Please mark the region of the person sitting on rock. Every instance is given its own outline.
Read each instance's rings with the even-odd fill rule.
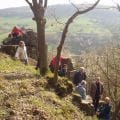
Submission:
[[[96,113],[98,118],[101,120],[110,120],[111,116],[111,111],[110,98],[108,97],[105,98],[105,103],[98,107],[98,109]]]
[[[15,58],[19,59],[21,61],[25,64],[27,65],[28,63],[28,59],[26,47],[24,41],[20,41],[19,44],[19,45],[15,54]]]
[[[55,65],[56,67],[57,58],[55,56],[51,61],[49,67],[51,72],[54,73]],[[62,65],[61,63],[64,58],[62,57],[60,57],[59,64],[59,71],[61,69]]]
[[[76,86],[76,90],[80,95],[83,100],[87,99],[86,98],[86,81],[84,80],[82,80],[81,83],[80,82],[78,86]]]
[[[80,70],[79,71],[75,73],[73,80],[73,82],[76,86],[80,84],[78,83],[81,83],[82,80],[86,80],[87,76],[86,75],[85,68],[84,67],[80,67]]]
[[[67,64],[64,64],[62,67],[62,64],[59,68],[58,73],[59,76],[64,77],[67,75]]]
[[[15,26],[12,30],[11,34],[13,38],[14,36],[15,38],[19,36],[22,36],[23,35],[23,31],[19,28],[18,28]]]

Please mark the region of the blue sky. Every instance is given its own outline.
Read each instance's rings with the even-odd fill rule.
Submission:
[[[0,7],[0,9],[12,7],[27,6],[26,2],[24,1],[26,0],[1,0]],[[57,4],[65,4],[69,3],[69,0],[48,0],[48,4],[50,5]],[[120,0],[101,0],[100,4],[105,5],[115,5],[113,1],[120,3]],[[71,0],[72,2],[77,3],[82,3],[80,4],[85,3],[93,3],[96,1],[94,0]]]

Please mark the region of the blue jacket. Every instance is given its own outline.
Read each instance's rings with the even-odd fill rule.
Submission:
[[[100,115],[98,117],[101,119],[106,120],[110,120],[111,114],[111,105],[107,104],[104,104],[98,108],[98,112],[100,112]]]
[[[80,83],[76,88],[77,92],[79,93],[82,98],[82,99],[86,99],[86,89],[84,87],[84,85],[83,87]]]

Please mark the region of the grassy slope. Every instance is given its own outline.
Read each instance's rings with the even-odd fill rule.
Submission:
[[[47,81],[45,78],[39,78],[36,76],[36,72],[32,66],[26,66],[17,61],[14,61],[8,56],[0,53],[0,101],[0,120],[1,120],[7,116],[9,116],[10,111],[15,111],[15,112],[19,118],[23,118],[29,120],[38,119],[34,117],[33,116],[33,109],[35,108],[39,109],[41,117],[41,119],[46,118],[45,120],[95,120],[95,118],[85,117],[82,112],[80,112],[78,108],[73,105],[71,101],[71,96],[68,96],[62,99],[59,98],[52,89],[46,89]]]

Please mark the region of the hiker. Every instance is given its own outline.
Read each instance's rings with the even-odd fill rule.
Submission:
[[[13,38],[14,36],[15,38],[19,36],[22,36],[23,34],[22,30],[19,28],[18,28],[15,26],[12,30],[11,34]]]
[[[103,84],[100,80],[100,77],[96,77],[96,80],[91,84],[90,95],[92,97],[93,103],[95,110],[96,111],[98,107],[100,98],[101,98],[101,96],[103,93]]]
[[[82,80],[86,80],[87,76],[86,75],[85,68],[84,67],[80,67],[80,70],[79,71],[75,73],[73,80],[73,82],[76,86],[80,83],[81,83]]]
[[[56,64],[56,60],[57,60],[55,56],[51,61],[49,67],[52,73],[54,73],[54,71]],[[59,71],[61,68],[61,63],[62,59],[65,59],[62,57],[60,57],[59,64]]]
[[[101,120],[110,120],[111,115],[111,111],[110,98],[108,97],[105,98],[105,103],[103,104],[99,107],[98,108],[97,113],[96,111],[97,117]]]
[[[87,99],[86,98],[86,81],[84,80],[82,80],[81,83],[80,82],[78,86],[76,86],[76,90],[80,95],[83,100]]]
[[[25,64],[27,65],[28,63],[28,58],[26,48],[24,41],[20,41],[19,44],[19,45],[15,54],[15,58],[20,60],[21,61]]]
[[[67,74],[67,64],[65,64],[62,66],[63,65],[59,66],[58,75],[62,77],[65,77]]]

